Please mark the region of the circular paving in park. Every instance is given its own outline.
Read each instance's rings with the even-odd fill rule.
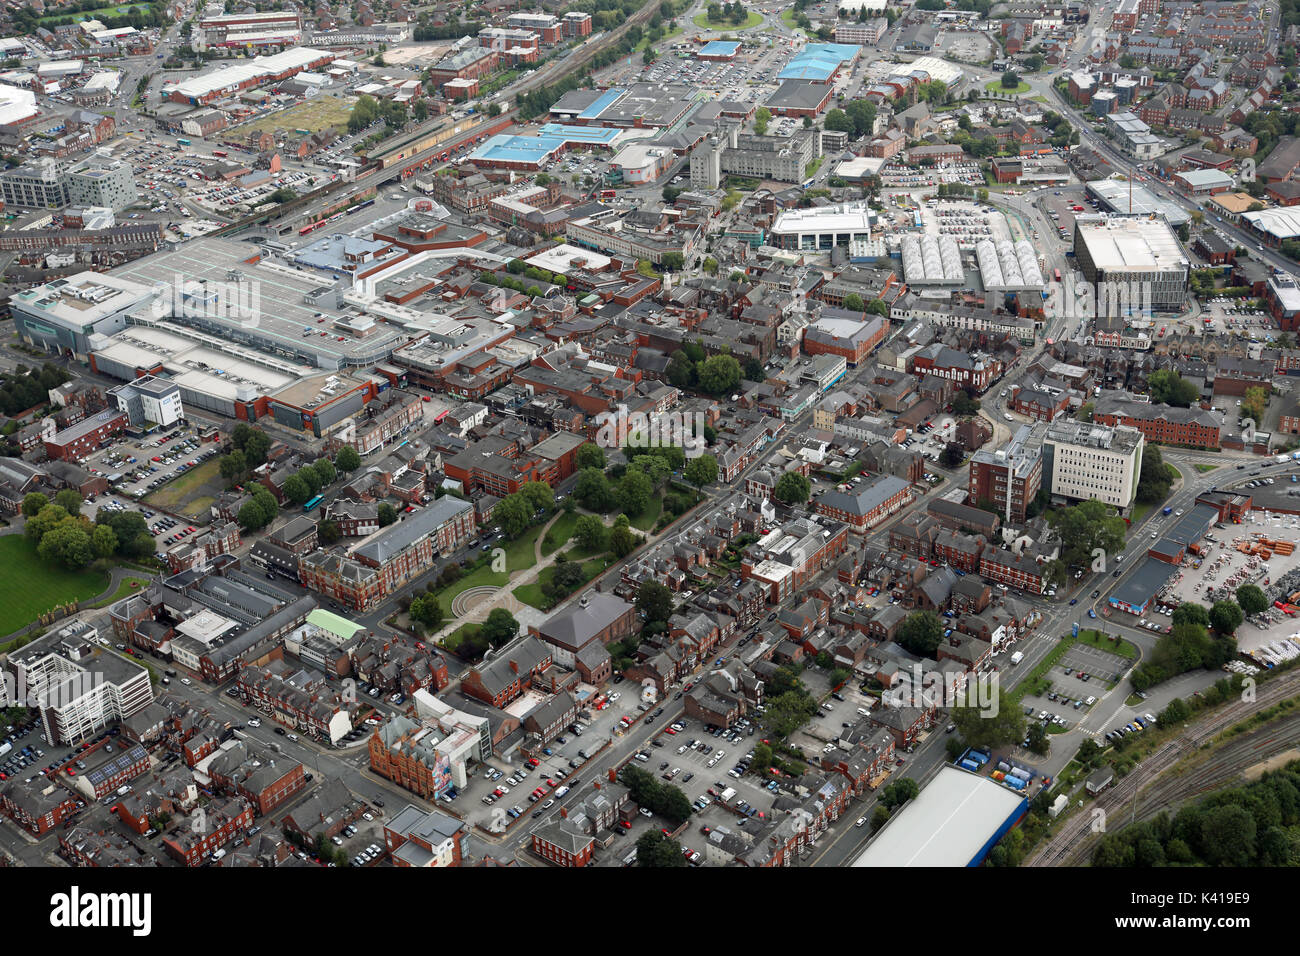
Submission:
[[[475,607],[497,594],[501,589],[497,586],[480,586],[467,589],[456,596],[451,603],[452,614],[456,617],[462,617],[469,613]]]

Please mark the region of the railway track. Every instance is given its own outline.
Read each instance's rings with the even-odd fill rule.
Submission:
[[[1183,795],[1188,796],[1213,788],[1205,768],[1198,768],[1191,778],[1158,779],[1186,755],[1194,752],[1225,729],[1257,712],[1300,692],[1300,671],[1293,671],[1263,685],[1254,702],[1239,701],[1219,708],[1191,727],[1183,738],[1167,743],[1140,763],[1131,773],[1095,801],[1091,808],[1103,810],[1108,818],[1122,819],[1124,810],[1146,790],[1149,803],[1143,817],[1148,818],[1177,798],[1180,791],[1179,782],[1185,785],[1188,779],[1201,788]],[[1061,831],[1039,850],[1025,866],[1077,865],[1086,862],[1086,854],[1092,843],[1094,814],[1082,811],[1070,817]],[[1210,765],[1221,768],[1217,779],[1222,780],[1221,758],[1212,758]]]

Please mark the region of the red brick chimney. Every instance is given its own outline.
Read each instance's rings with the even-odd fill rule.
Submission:
[[[608,774],[609,782],[614,783],[617,781],[617,773],[615,767],[610,767],[607,772]]]
[[[567,819],[567,808],[562,806],[560,809],[560,817]]]

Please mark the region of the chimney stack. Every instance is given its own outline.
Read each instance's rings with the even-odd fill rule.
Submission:
[[[560,816],[565,819],[567,819],[568,813],[566,807],[561,806],[560,811]]]

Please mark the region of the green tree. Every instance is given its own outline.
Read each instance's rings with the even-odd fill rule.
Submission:
[[[651,829],[643,833],[636,841],[637,867],[669,868],[684,867],[688,865],[680,844],[657,829]]]
[[[297,477],[301,479],[308,491],[308,498],[316,496],[321,491],[321,482],[318,474],[314,467],[309,465],[301,468],[295,473]]]
[[[591,511],[604,513],[613,509],[617,503],[616,496],[603,470],[594,468],[587,468],[580,471],[574,490],[574,495],[581,505]]]
[[[842,109],[834,108],[827,112],[824,122],[824,129],[831,131],[837,131],[851,133],[855,131],[853,122]]]
[[[1150,504],[1162,501],[1167,497],[1173,482],[1178,476],[1177,470],[1164,463],[1159,447],[1153,444],[1149,444],[1144,447],[1136,499],[1141,503]]]
[[[640,542],[639,538],[632,532],[626,515],[620,515],[609,535],[609,548],[616,558],[622,558],[634,551]]]
[[[266,522],[261,507],[254,501],[250,501],[242,505],[236,516],[237,523],[245,533],[249,533],[265,526]]]
[[[957,391],[954,396],[952,403],[953,413],[959,416],[971,416],[976,414],[980,409],[980,402],[972,398],[966,391]]]
[[[742,376],[742,370],[738,361],[730,355],[718,355],[709,358],[696,368],[699,387],[710,394],[719,395],[729,391],[738,384]]]
[[[515,638],[519,630],[519,624],[510,612],[503,608],[494,608],[489,614],[479,630],[480,634],[487,639],[490,645],[495,648],[503,646]]]
[[[507,496],[498,503],[493,513],[494,517],[499,523],[503,531],[511,538],[517,538],[529,527],[532,521],[533,508],[527,498],[520,493],[516,493]]]
[[[755,115],[755,120],[754,129],[756,134],[761,135],[765,134],[771,119],[772,115],[769,109],[765,107],[759,107]]]
[[[48,498],[44,494],[37,492],[31,492],[24,497],[21,507],[21,512],[24,517],[31,518],[38,514],[50,503]]]
[[[444,619],[444,612],[439,602],[432,594],[413,598],[409,610],[410,618],[426,626],[430,631],[435,631],[441,627]]]
[[[628,466],[629,470],[634,470],[644,474],[654,488],[661,487],[672,471],[664,458],[656,454],[640,454],[631,459]]]
[[[933,657],[943,638],[944,628],[942,620],[932,610],[915,611],[907,617],[900,626],[898,634],[898,641],[905,649],[922,656]]]
[[[312,495],[310,488],[299,472],[286,478],[281,488],[282,492],[287,499],[295,504],[300,505],[304,504]]]
[[[243,452],[237,449],[222,457],[219,462],[219,471],[223,479],[229,482],[234,482],[239,480],[249,471],[246,459]]]
[[[808,501],[811,494],[811,484],[808,478],[796,471],[785,472],[777,481],[773,493],[774,497],[783,502],[792,505]]]
[[[684,477],[693,484],[700,488],[717,480],[718,470],[716,458],[712,455],[705,453],[687,461],[684,472]]]
[[[593,515],[580,515],[574,526],[573,537],[583,548],[590,552],[595,553],[602,551],[608,546],[609,530],[599,518]]]
[[[392,505],[386,502],[382,502],[378,505],[377,514],[378,523],[381,528],[391,525],[397,521],[397,514]]]
[[[850,293],[844,297],[843,307],[849,311],[860,313],[865,311],[865,305],[864,301],[860,295],[856,293]]]
[[[640,470],[628,468],[618,486],[617,501],[625,514],[635,516],[642,514],[650,504],[654,489],[651,480]]]
[[[97,525],[90,536],[96,558],[109,558],[117,552],[119,544],[117,536],[112,527],[105,525]]]
[[[959,466],[964,459],[965,455],[965,450],[963,446],[955,442],[947,442],[941,455],[941,463],[945,468],[954,469]]]
[[[656,581],[646,580],[641,583],[636,598],[636,608],[646,622],[666,622],[672,614],[674,607],[674,603],[672,595],[668,588]]]
[[[343,472],[350,473],[360,466],[360,457],[357,451],[350,446],[344,445],[339,450],[335,458],[335,464],[337,469]]]
[[[315,461],[311,467],[316,474],[321,488],[323,488],[333,483],[337,478],[337,472],[334,464],[325,458],[320,458]]]
[[[1247,866],[1253,861],[1257,828],[1255,819],[1249,811],[1242,806],[1229,805],[1211,808],[1202,815],[1200,823],[1199,844],[1200,856],[1211,866]]]
[[[600,447],[589,442],[579,448],[576,455],[576,462],[579,469],[595,468],[603,471],[607,466],[606,452]]]
[[[1215,602],[1211,608],[1209,614],[1210,623],[1216,632],[1222,635],[1232,635],[1245,619],[1242,609],[1235,603],[1229,600],[1221,600]]]
[[[1244,584],[1236,589],[1237,604],[1246,616],[1260,613],[1267,609],[1270,605],[1262,590],[1254,584]]]
[[[545,511],[554,507],[555,498],[554,493],[549,484],[543,481],[530,481],[522,485],[519,492],[525,499],[534,511]]]
[[[1184,602],[1175,608],[1171,616],[1171,626],[1189,625],[1204,628],[1209,626],[1210,618],[1208,609],[1196,602]]]
[[[317,523],[318,537],[321,544],[328,546],[336,543],[342,538],[342,534],[339,524],[335,521],[327,519],[322,519]]]
[[[661,264],[664,270],[670,272],[677,272],[682,270],[685,265],[685,259],[683,253],[672,251],[663,253],[661,260]]]
[[[53,528],[43,536],[38,546],[38,553],[42,560],[51,563],[58,563],[71,570],[79,570],[85,568],[95,557],[90,536],[80,522],[69,520]]]
[[[1148,388],[1152,401],[1179,407],[1187,407],[1199,399],[1199,390],[1194,383],[1186,381],[1173,370],[1159,370],[1148,376]]]
[[[696,376],[696,366],[683,350],[676,350],[671,355],[665,374],[670,384],[679,389],[689,389],[695,384]]]
[[[984,748],[988,747],[997,748],[1019,743],[1025,735],[1025,720],[1017,700],[999,690],[996,708],[982,706],[975,704],[962,704],[951,709],[951,718],[962,738],[970,746]]]
[[[76,516],[80,514],[80,510],[83,503],[82,496],[76,491],[70,488],[65,488],[56,493],[54,499],[54,503],[65,510],[70,515]]]
[[[28,519],[24,531],[26,538],[38,545],[45,535],[64,522],[69,516],[65,509],[57,505],[48,504],[36,515]]]
[[[1091,567],[1095,552],[1099,549],[1108,554],[1115,554],[1125,546],[1126,525],[1123,519],[1108,513],[1107,505],[1093,499],[1069,508],[1056,510],[1049,513],[1049,521],[1057,532],[1062,544],[1061,560],[1070,565],[1081,567]]]
[[[270,439],[265,433],[254,429],[243,449],[244,455],[249,465],[254,467],[266,462],[266,458],[270,448]]]

